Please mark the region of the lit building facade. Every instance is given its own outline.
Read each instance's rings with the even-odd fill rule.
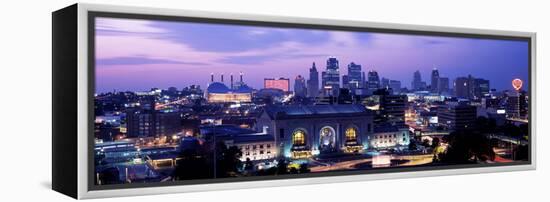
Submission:
[[[290,90],[290,80],[287,78],[280,78],[276,79],[272,78],[265,78],[264,81],[264,88],[267,89],[279,89],[284,91],[285,92],[291,91]]]
[[[372,112],[360,105],[309,105],[307,106],[271,106],[266,108],[262,113],[257,120],[257,127],[261,127],[266,128],[269,134],[274,134],[275,143],[280,156],[291,158],[307,158],[321,153],[342,152],[361,152],[370,146],[368,140],[373,128],[373,117]]]
[[[274,159],[277,155],[277,153],[273,136],[269,135],[261,134],[251,134],[249,135],[243,135],[234,137],[231,141],[226,141],[226,146],[235,146],[241,150],[242,154],[240,161],[245,162],[248,158],[252,161]]]
[[[206,100],[210,103],[232,103],[251,102],[252,98],[253,89],[252,89],[242,82],[242,73],[241,76],[241,80],[238,85],[234,85],[232,90],[223,83],[223,76],[222,74],[221,80],[222,82],[214,82],[212,75],[211,82],[208,86],[205,93]]]
[[[239,148],[242,153],[240,160],[244,162],[247,158],[253,161],[272,159],[277,157],[277,150],[273,135],[266,133],[268,132],[267,128],[261,128],[258,132],[254,130],[242,128],[231,124],[223,124],[225,125],[207,126],[200,127],[201,134],[208,142],[223,141],[227,147],[235,146],[235,147]]]
[[[396,148],[409,146],[410,141],[410,137],[408,128],[401,128],[393,126],[383,126],[379,127],[375,127],[374,134],[369,137],[369,143],[371,148],[380,149]]]

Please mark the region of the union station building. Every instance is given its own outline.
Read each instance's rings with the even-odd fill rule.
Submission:
[[[275,145],[278,149],[278,154],[288,158],[305,158],[324,153],[342,152],[347,153],[361,152],[369,147],[369,140],[374,131],[373,126],[373,112],[360,105],[309,105],[307,106],[268,106],[259,116],[257,120],[256,127],[268,130],[268,133],[273,134]]]

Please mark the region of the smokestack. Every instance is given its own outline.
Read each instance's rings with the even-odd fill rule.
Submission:
[[[221,81],[223,84],[224,80],[224,76],[222,72],[221,77]]]
[[[230,85],[232,90],[234,87],[233,81],[234,83],[233,73],[231,73],[230,78]]]
[[[214,81],[214,73],[211,73],[211,83],[215,82]]]
[[[240,81],[242,84],[243,80],[243,74],[244,73],[240,72]]]

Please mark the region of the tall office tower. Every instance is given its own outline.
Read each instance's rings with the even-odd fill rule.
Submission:
[[[380,79],[378,74],[376,71],[372,70],[373,71],[369,71],[368,74],[367,89],[372,92],[380,88]]]
[[[506,106],[506,115],[511,118],[520,118],[521,116],[520,106],[521,104],[521,97],[520,93],[516,91],[512,91],[507,93]]]
[[[439,77],[439,79],[437,89],[437,93],[441,94],[445,94],[449,92],[449,78],[447,77]]]
[[[490,84],[489,80],[481,79],[482,78],[478,78],[473,80],[474,85],[472,86],[473,90],[473,96],[476,98],[481,98],[485,96],[489,95],[490,91]]]
[[[348,80],[348,86],[350,90],[352,93],[350,94],[354,94],[355,93],[355,89],[364,87],[363,86],[362,81],[362,69],[361,65],[350,62],[352,63],[348,64],[348,76],[347,74]]]
[[[300,75],[299,75],[295,78],[294,89],[295,96],[301,97],[305,97],[307,92],[306,86],[306,82],[304,78]]]
[[[334,57],[331,57],[327,60],[326,65],[326,70],[322,72],[322,86],[324,94],[324,95],[329,96],[338,96],[340,87],[340,79],[339,64],[338,60]]]
[[[400,128],[405,127],[405,113],[407,101],[407,95],[392,95],[389,90],[385,89],[377,89],[373,94],[379,97],[379,111],[375,113],[375,118],[374,122],[379,125],[382,124],[389,124],[393,126],[396,126]]]
[[[395,94],[399,94],[401,91],[401,81],[395,80],[390,80],[389,83],[389,88],[392,89],[394,95]]]
[[[342,78],[342,88],[349,89],[347,90],[351,89],[349,78],[349,76],[347,75],[343,75]]]
[[[424,90],[425,86],[425,82],[422,82],[421,75],[419,71],[418,70],[414,72],[413,76],[413,80],[411,86],[412,90],[416,91],[423,90]]]
[[[435,68],[432,70],[431,79],[430,89],[432,93],[438,93],[438,88],[439,78],[439,71]]]
[[[309,70],[309,80],[307,80],[307,93],[308,97],[317,97],[319,94],[319,74],[316,68],[316,66],[314,62]]]
[[[389,83],[389,79],[382,77],[381,82],[381,88],[386,88],[384,89],[390,88]]]
[[[264,78],[264,88],[267,89],[279,89],[285,92],[291,91],[290,90],[290,79],[288,78],[282,78],[282,77],[277,79],[271,78]]]
[[[467,77],[457,77],[454,82],[454,85],[453,85],[455,93],[455,96],[459,98],[465,98],[469,99],[470,97],[470,87],[471,83],[469,78]]]

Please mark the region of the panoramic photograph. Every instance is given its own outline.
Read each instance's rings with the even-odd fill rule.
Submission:
[[[94,35],[95,66],[93,172],[95,185],[172,182],[223,178],[254,179],[259,176],[308,177],[312,173],[345,173],[349,171],[377,172],[410,168],[446,168],[450,166],[496,166],[529,162],[529,48],[526,40],[410,34],[247,25],[102,17],[96,17]]]

